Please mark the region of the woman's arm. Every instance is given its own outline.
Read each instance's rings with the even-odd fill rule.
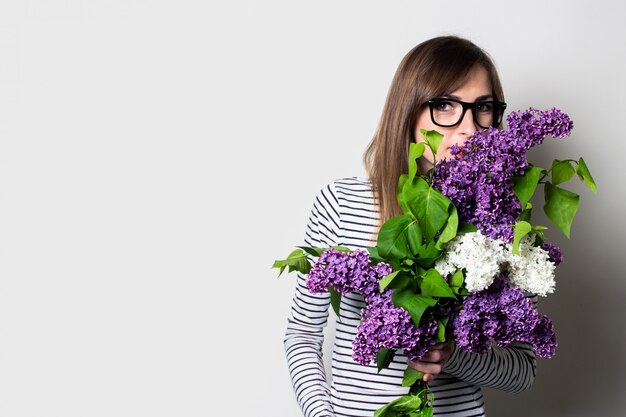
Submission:
[[[520,392],[530,388],[534,380],[536,368],[536,358],[531,345],[524,343],[513,343],[506,348],[494,346],[489,353],[481,354],[464,352],[457,348],[452,354],[443,371],[463,380],[479,386],[505,390],[511,392]]]
[[[330,300],[329,294],[311,294],[306,286],[306,276],[298,273],[296,289],[292,304],[291,316],[289,318],[284,343],[288,366],[297,400],[305,417],[334,416],[322,355],[323,337],[323,330],[327,323]],[[307,225],[304,241],[307,246],[324,247],[336,246],[340,228],[338,204],[332,184],[322,189],[316,196]]]

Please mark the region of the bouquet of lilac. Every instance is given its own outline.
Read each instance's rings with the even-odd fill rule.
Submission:
[[[418,175],[417,162],[428,146],[435,155],[443,137],[435,131],[422,131],[426,142],[410,144],[408,173],[400,176],[398,186],[398,202],[404,214],[388,220],[381,226],[376,245],[365,251],[340,247],[326,248],[302,247],[292,252],[287,259],[275,261],[274,267],[308,274],[307,285],[313,293],[330,292],[332,305],[337,313],[342,295],[352,292],[361,294],[365,301],[353,346],[355,362],[366,365],[376,360],[379,370],[387,367],[396,351],[403,350],[410,360],[418,360],[436,343],[453,339],[460,350],[481,353],[489,351],[492,345],[507,346],[513,342],[528,342],[539,357],[550,358],[556,353],[557,344],[554,328],[548,316],[540,315],[524,292],[545,296],[554,291],[554,271],[563,258],[558,247],[543,241],[546,227],[531,224],[532,206],[530,201],[539,185],[543,183],[546,217],[568,237],[579,202],[579,195],[558,186],[577,175],[595,193],[596,186],[584,160],[555,160],[550,169],[536,167],[527,161],[526,154],[529,149],[542,143],[545,137],[561,138],[570,135],[573,125],[569,117],[558,109],[543,111],[529,109],[511,114],[507,117],[508,130],[489,129],[477,132],[462,145],[453,147],[451,160],[437,161],[429,172]],[[409,393],[378,409],[374,417],[432,416],[433,397],[420,372],[407,367],[402,384],[410,387]],[[312,265],[309,257],[318,258]]]

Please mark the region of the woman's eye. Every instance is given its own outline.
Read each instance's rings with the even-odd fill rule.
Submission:
[[[452,110],[452,104],[449,102],[437,102],[435,106],[435,110],[444,112]]]
[[[490,113],[493,111],[493,104],[489,102],[486,102],[482,103],[477,103],[476,107],[479,112]]]

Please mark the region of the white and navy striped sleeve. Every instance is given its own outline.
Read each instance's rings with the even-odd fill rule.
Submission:
[[[328,293],[320,294],[311,294],[305,284],[306,275],[298,273],[296,289],[284,342],[288,366],[296,397],[305,417],[334,416],[322,355],[323,331],[328,319],[330,299]],[[341,228],[338,203],[333,184],[329,184],[320,190],[316,197],[307,224],[304,240],[305,246],[328,247],[337,245],[338,238]]]
[[[478,386],[499,389],[511,392],[520,392],[530,388],[534,380],[536,367],[536,358],[531,346],[527,344],[515,342],[505,348],[494,346],[489,353],[480,354],[464,352],[457,348],[446,365],[444,371],[460,379]]]

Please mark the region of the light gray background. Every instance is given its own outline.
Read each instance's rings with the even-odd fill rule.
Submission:
[[[625,416],[624,303],[626,288],[623,271],[626,240],[622,214],[624,186],[625,54],[624,5],[617,1],[387,1],[176,1],[33,0],[0,2],[0,416],[210,416],[219,405],[235,416],[299,416],[287,373],[281,344],[296,277],[279,277],[269,266],[300,242],[313,198],[319,188],[334,178],[364,174],[360,156],[375,130],[394,71],[404,55],[416,44],[438,34],[456,34],[468,37],[491,53],[500,71],[510,109],[558,107],[572,116],[576,127],[570,139],[545,143],[532,158],[539,165],[554,158],[585,158],[600,188],[597,196],[575,183],[583,198],[569,241],[552,229],[549,236],[562,247],[568,261],[559,268],[557,290],[539,307],[555,321],[560,347],[554,360],[539,360],[537,380],[530,391],[517,395],[486,391],[489,416]]]

